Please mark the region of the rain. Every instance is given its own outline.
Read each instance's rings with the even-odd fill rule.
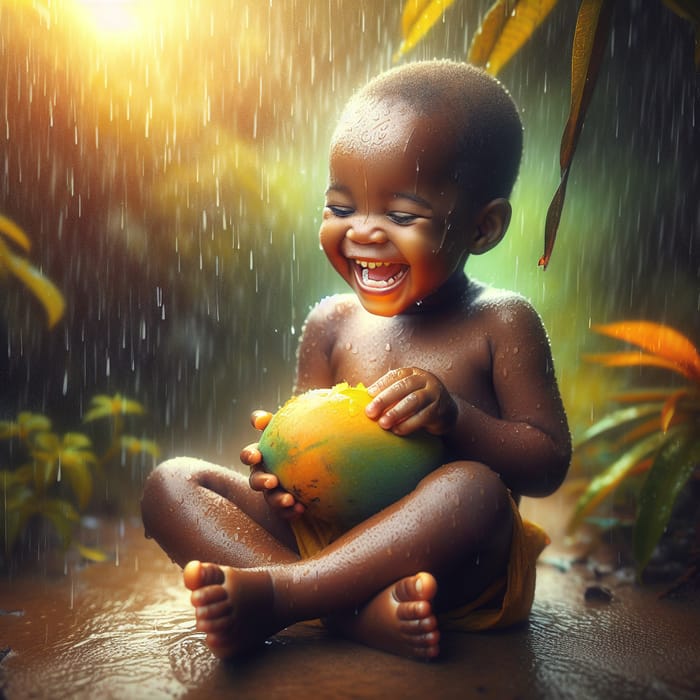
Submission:
[[[346,99],[372,76],[389,67],[400,41],[401,1],[191,0],[100,2],[96,0],[0,0],[0,214],[25,231],[32,247],[23,255],[65,298],[65,311],[54,327],[48,327],[45,310],[25,284],[0,269],[0,422],[30,411],[50,417],[61,434],[80,426],[94,396],[123,394],[147,409],[135,424],[138,437],[158,443],[160,458],[188,454],[235,466],[242,446],[256,439],[248,417],[255,408],[275,409],[292,393],[297,345],[305,317],[315,301],[346,288],[320,251],[317,235],[326,183],[328,140]],[[677,328],[697,343],[700,338],[700,129],[700,106],[692,25],[658,2],[631,0],[618,4],[603,64],[573,164],[556,247],[546,272],[539,267],[547,208],[559,182],[559,147],[569,107],[570,47],[577,3],[562,2],[499,76],[519,105],[525,129],[524,161],[512,200],[514,216],[505,240],[489,254],[468,261],[471,275],[495,286],[514,289],[533,301],[548,329],[562,394],[574,433],[604,414],[611,378],[581,360],[595,345],[591,324],[646,318]],[[472,37],[491,2],[456,2],[405,60],[465,57]],[[148,453],[129,473],[125,491],[109,508],[133,508],[154,457]]]

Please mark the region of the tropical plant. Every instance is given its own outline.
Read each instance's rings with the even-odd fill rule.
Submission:
[[[54,327],[63,315],[65,307],[65,302],[61,293],[52,282],[44,276],[24,258],[14,253],[0,236],[0,277],[5,273],[9,273],[18,278],[39,301],[42,305],[47,315],[48,328]],[[0,233],[22,249],[25,253],[29,253],[31,246],[30,240],[26,234],[18,225],[8,218],[0,214]]]
[[[639,577],[647,565],[670,520],[674,504],[700,463],[700,354],[688,338],[666,325],[645,321],[625,321],[606,325],[593,325],[593,331],[637,346],[637,350],[589,355],[584,359],[610,367],[654,367],[669,370],[685,379],[684,385],[640,390],[620,394],[614,398],[621,406],[593,424],[579,439],[576,446],[577,453],[592,445],[605,445],[611,452],[611,463],[591,481],[577,502],[569,527],[570,532],[578,527],[601,503],[635,475],[645,475],[639,488],[633,538],[633,553]]]
[[[569,114],[562,136],[560,151],[560,183],[551,202],[546,216],[544,251],[538,264],[546,269],[552,253],[563,209],[569,173],[587,110],[592,97],[610,31],[613,0],[581,0],[573,40],[571,66],[571,93]],[[548,16],[559,0],[496,0],[487,13],[472,40],[467,60],[495,76],[532,36],[536,29]],[[455,0],[406,0],[403,9],[401,27],[403,40],[393,59],[398,61],[415,47],[444,15]],[[695,54],[694,58],[696,67],[700,67],[700,3],[696,0],[663,0],[664,4],[675,13],[693,24],[696,33]]]
[[[10,554],[24,531],[37,519],[44,519],[51,523],[63,547],[67,548],[72,542],[74,528],[91,499],[95,475],[101,474],[107,464],[120,454],[127,458],[145,454],[157,459],[159,451],[155,442],[123,434],[124,416],[144,414],[143,405],[118,394],[112,397],[101,395],[93,398],[91,408],[84,417],[85,423],[107,418],[112,421],[110,436],[104,449],[97,453],[90,437],[81,432],[68,432],[62,435],[53,430],[52,421],[45,415],[21,411],[15,421],[0,421],[0,441],[13,441],[10,457],[15,464],[9,468],[0,469],[0,517],[4,527],[4,550],[6,555]],[[84,557],[91,559],[105,558],[102,552],[76,544],[77,548]]]

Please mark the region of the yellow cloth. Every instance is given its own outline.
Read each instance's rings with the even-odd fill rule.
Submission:
[[[523,622],[528,618],[534,598],[536,577],[536,561],[542,551],[550,542],[549,537],[538,525],[522,518],[516,502],[511,498],[513,521],[510,557],[506,575],[489,586],[477,599],[458,608],[440,615],[441,628],[465,631],[478,631],[505,627]]]
[[[545,532],[537,525],[521,517],[517,504],[510,498],[513,517],[511,551],[506,575],[493,583],[474,601],[440,615],[440,628],[465,631],[478,631],[509,626],[527,620],[534,599],[537,558],[550,541]],[[305,514],[291,522],[300,554],[304,559],[312,556],[328,545],[343,532],[337,528]]]

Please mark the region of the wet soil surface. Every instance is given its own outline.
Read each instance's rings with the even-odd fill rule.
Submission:
[[[568,515],[560,501],[548,499],[550,503],[524,503],[524,511],[547,526],[555,539],[539,564],[537,596],[529,625],[497,633],[445,635],[443,658],[430,664],[409,661],[329,636],[324,630],[298,624],[275,636],[257,653],[229,664],[211,657],[195,628],[179,568],[170,562],[155,543],[144,539],[139,519],[101,522],[97,530],[101,546],[113,556],[109,562],[88,565],[66,562],[56,571],[6,573],[0,580],[0,699],[21,700],[28,698],[124,699],[153,698],[288,698],[311,694],[316,698],[524,698],[687,699],[700,697],[700,599],[691,593],[660,599],[657,588],[639,587],[628,572],[608,562],[587,558],[556,534]]]

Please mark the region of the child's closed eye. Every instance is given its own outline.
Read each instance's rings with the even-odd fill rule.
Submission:
[[[340,217],[347,217],[353,214],[354,210],[352,207],[337,205],[326,204],[326,208],[335,216]]]
[[[399,225],[405,226],[414,223],[419,217],[419,215],[402,212],[391,211],[386,214],[387,218],[388,218],[393,222]]]

